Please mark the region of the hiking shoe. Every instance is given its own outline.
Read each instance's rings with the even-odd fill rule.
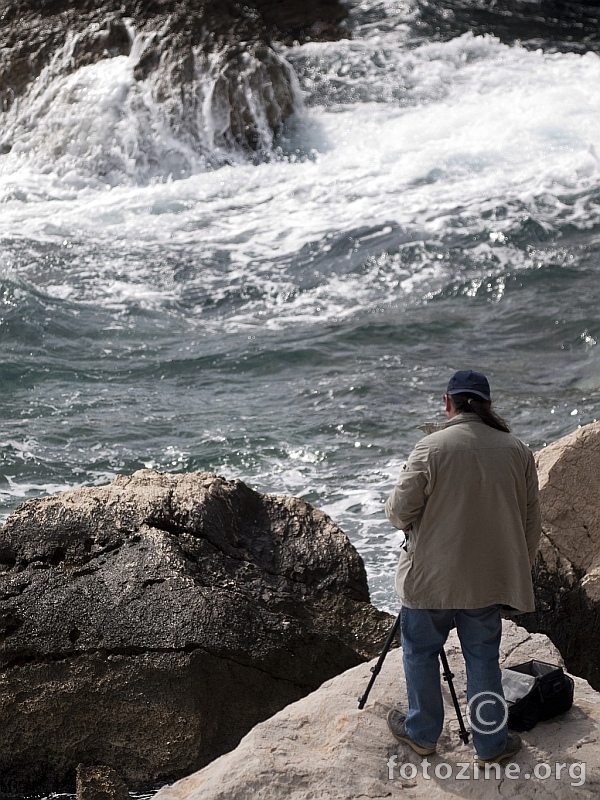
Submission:
[[[409,745],[415,753],[423,756],[435,753],[436,748],[424,747],[411,740],[406,733],[405,726],[406,715],[402,714],[397,709],[391,709],[387,716],[387,724],[396,739]]]
[[[517,733],[508,733],[507,740],[504,750],[494,757],[486,759],[477,758],[478,765],[483,767],[485,764],[500,763],[514,756],[521,748],[522,743],[521,738]]]

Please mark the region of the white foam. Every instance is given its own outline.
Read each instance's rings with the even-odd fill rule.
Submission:
[[[492,276],[510,268],[532,269],[533,261],[509,241],[528,216],[548,231],[567,222],[585,229],[600,223],[600,205],[589,200],[600,193],[600,58],[596,55],[544,54],[469,33],[454,40],[406,48],[404,36],[368,29],[365,39],[292,48],[289,58],[309,73],[317,63],[322,82],[372,92],[356,102],[320,106],[307,94],[310,108],[288,126],[279,158],[259,165],[238,162],[180,180],[134,185],[141,158],[160,163],[163,129],[152,121],[161,113],[132,78],[132,58],[119,57],[46,82],[27,111],[12,120],[21,135],[11,154],[0,157],[1,237],[75,246],[82,240],[105,254],[64,269],[64,284],[36,273],[36,284],[51,296],[113,308],[165,308],[208,330],[234,330],[260,326],[270,328],[345,318],[360,311],[376,311],[442,283],[449,268],[434,245],[453,235],[484,237],[472,253]],[[164,252],[192,254],[197,267],[181,285],[163,264]],[[360,229],[365,234],[342,246],[334,268],[313,266],[319,254]],[[85,173],[81,163],[106,166],[102,175]],[[179,154],[189,145],[183,140],[166,148]],[[307,255],[301,276],[297,259],[303,248]],[[214,313],[214,302],[225,301],[225,313]],[[390,251],[389,228],[399,231]],[[366,255],[353,262],[352,248]]]
[[[0,489],[0,507],[4,506],[6,510],[0,511],[0,523],[4,523],[16,504],[20,504],[28,500],[51,495],[81,487],[87,484],[72,482],[33,482],[17,480],[8,475],[1,476],[6,480],[8,487]]]

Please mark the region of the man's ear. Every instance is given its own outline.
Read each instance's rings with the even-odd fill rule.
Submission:
[[[446,413],[450,413],[455,410],[455,407],[452,401],[450,396],[447,394],[444,395],[445,403],[445,409]]]

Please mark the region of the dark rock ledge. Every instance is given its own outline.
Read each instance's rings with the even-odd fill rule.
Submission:
[[[210,474],[166,474],[143,470],[103,487],[77,490],[23,504],[8,519],[0,535],[0,793],[74,789],[77,765],[102,765],[116,770],[131,790],[178,778],[200,768],[235,745],[255,724],[320,686],[324,681],[374,655],[389,628],[389,616],[371,606],[363,562],[344,534],[328,517],[297,498],[258,495],[240,481],[228,481]]]

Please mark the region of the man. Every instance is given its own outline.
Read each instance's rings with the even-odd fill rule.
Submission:
[[[483,723],[472,727],[473,741],[480,764],[500,762],[513,756],[521,746],[520,736],[507,732],[499,663],[502,606],[522,612],[535,610],[531,572],[541,533],[537,474],[532,452],[510,432],[508,426],[492,409],[489,383],[485,375],[465,369],[451,376],[444,399],[448,422],[422,439],[414,448],[385,507],[390,523],[405,532],[407,538],[396,571],[396,590],[402,602],[401,621],[403,656],[409,705],[406,716],[394,709],[388,715],[388,724],[395,737],[423,756],[434,752],[444,721],[438,656],[452,627],[456,626],[467,668],[467,691],[472,719]]]

